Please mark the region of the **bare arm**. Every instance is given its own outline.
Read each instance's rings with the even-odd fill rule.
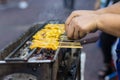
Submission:
[[[98,29],[104,32],[111,34],[115,36],[120,37],[120,14],[102,14],[104,15],[100,15],[98,19],[97,24]]]
[[[90,14],[98,14],[109,13],[120,14],[120,2],[119,2],[115,4],[105,8],[100,9],[93,11],[95,10],[77,10],[73,11],[67,19],[66,22],[66,24],[69,24],[72,19],[73,18],[77,16],[85,15]]]
[[[100,9],[95,11],[87,10],[80,10],[72,12],[72,13],[68,18],[66,21],[66,27],[65,29],[68,37],[71,38],[76,39],[84,37],[85,35],[96,30],[98,30],[98,29],[110,34],[120,37],[120,2],[119,2],[115,4],[106,8]]]
[[[119,2],[115,4],[105,8],[100,9],[95,11],[95,13],[100,14],[107,13],[120,14],[120,2]]]

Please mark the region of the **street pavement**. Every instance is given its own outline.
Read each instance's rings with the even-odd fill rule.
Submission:
[[[2,49],[16,39],[25,31],[29,28],[30,28],[32,24],[39,22],[44,22],[48,20],[52,20],[57,19],[64,21],[66,20],[66,19],[70,14],[73,9],[72,10],[65,8],[63,4],[63,0],[27,0],[29,6],[25,9],[20,9],[18,6],[18,4],[20,0],[8,0],[8,3],[5,5],[0,5],[0,49]],[[95,43],[84,45],[82,51],[84,51],[86,54],[85,72],[85,76],[84,74],[85,79],[83,80],[98,80],[97,72],[103,65],[102,59],[102,55],[100,50],[97,44],[97,42]],[[81,9],[92,10],[94,6],[95,0],[75,0],[75,4],[74,9],[77,10]],[[98,33],[93,34],[96,35],[98,35]],[[91,37],[94,35],[90,35]]]

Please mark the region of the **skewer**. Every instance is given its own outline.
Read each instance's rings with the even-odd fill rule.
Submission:
[[[57,47],[64,48],[83,48],[80,43],[81,42],[60,42],[60,45]]]
[[[63,36],[60,36],[60,40],[67,42],[80,42],[81,40],[80,39],[76,40],[72,39],[67,39],[69,38],[65,35],[61,35]]]
[[[81,46],[59,46],[57,47],[64,48],[84,48]]]
[[[77,47],[77,45],[81,46],[80,42],[60,42],[61,46],[62,44],[65,45],[76,45]]]

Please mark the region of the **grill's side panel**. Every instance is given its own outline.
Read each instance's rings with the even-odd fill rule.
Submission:
[[[0,63],[0,80],[3,80],[4,77],[10,74],[17,73],[26,73],[31,74],[37,77],[38,80],[57,80],[57,72],[59,68],[57,67],[59,67],[58,58],[55,58],[57,59],[53,62],[49,63],[39,63],[41,64],[37,63],[26,63],[28,62],[22,63],[10,63],[4,62],[6,63]],[[7,46],[7,47],[0,51],[0,61],[4,61],[4,60],[6,57],[7,56],[15,49],[20,45],[21,45],[22,42],[23,44],[23,40],[24,42],[26,38],[32,34],[30,33],[32,33],[40,29],[40,25],[42,27],[46,24],[39,24],[35,25],[28,30],[24,33],[16,40]]]
[[[58,55],[57,56],[52,62],[46,63],[42,63],[44,62],[40,63],[40,62],[36,63],[32,62],[34,63],[25,62],[21,63],[10,63],[0,64],[0,80],[2,80],[4,76],[5,77],[7,75],[15,73],[26,73],[31,74],[37,77],[37,80],[65,80],[69,74],[70,73],[69,71],[71,68],[71,64],[72,60],[71,55],[71,51],[67,51],[70,50],[71,49],[64,49],[59,51],[63,51],[58,53],[61,53]],[[40,29],[40,26],[43,27],[43,24],[40,24],[36,25],[32,27],[15,41],[8,46],[3,50],[0,53],[0,61],[4,61],[5,57],[9,55],[9,53],[10,53],[24,41],[27,37],[31,35],[31,33],[32,33]],[[58,69],[59,71],[61,67],[61,70],[62,76],[60,79],[58,73],[59,72]],[[71,73],[72,76],[75,73]],[[67,52],[67,55],[66,53]],[[75,68],[76,70],[76,67]]]
[[[51,69],[49,65],[50,64],[41,64],[43,65],[35,64],[4,64],[0,66],[0,80],[3,80],[7,75],[15,73],[24,73],[34,75],[37,79],[38,80],[51,80]]]
[[[5,47],[7,48],[4,48],[4,49],[0,51],[0,60],[4,60],[7,55],[8,57],[9,53],[11,53],[15,48],[19,47],[17,46],[20,45],[29,35],[30,37],[30,34],[37,30],[39,26],[43,25],[42,24],[38,24],[31,27],[31,28],[24,33],[19,37],[18,38],[18,39],[12,42]]]
[[[16,40],[11,43],[7,46],[6,45],[6,49],[5,47],[4,49],[0,51],[0,61],[4,61],[5,57],[9,55],[9,53],[11,53],[17,46],[18,48],[18,44],[19,46],[27,37],[31,35],[31,33],[32,33],[38,29],[39,27],[43,25],[44,24],[39,24],[35,25],[29,28],[31,29],[28,30],[24,33]],[[18,72],[22,71],[23,71],[23,72],[27,70],[29,73],[30,71],[28,69],[28,65],[26,64],[12,64],[6,63],[8,64],[1,64],[0,62],[0,80],[2,80],[3,76],[13,73],[17,72],[20,71]]]

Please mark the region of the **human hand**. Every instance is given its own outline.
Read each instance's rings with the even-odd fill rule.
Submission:
[[[90,10],[75,10],[77,11],[73,11],[67,19],[65,23],[66,24],[66,28],[65,29],[67,28],[73,18],[76,17],[84,15],[95,14],[97,12]]]
[[[97,18],[100,17],[96,14],[91,14],[87,15],[83,15],[72,18],[70,22],[69,21],[69,25],[67,24],[69,26],[66,26],[66,31],[68,38],[74,39],[78,39],[83,37],[87,34],[96,30],[97,30]]]

